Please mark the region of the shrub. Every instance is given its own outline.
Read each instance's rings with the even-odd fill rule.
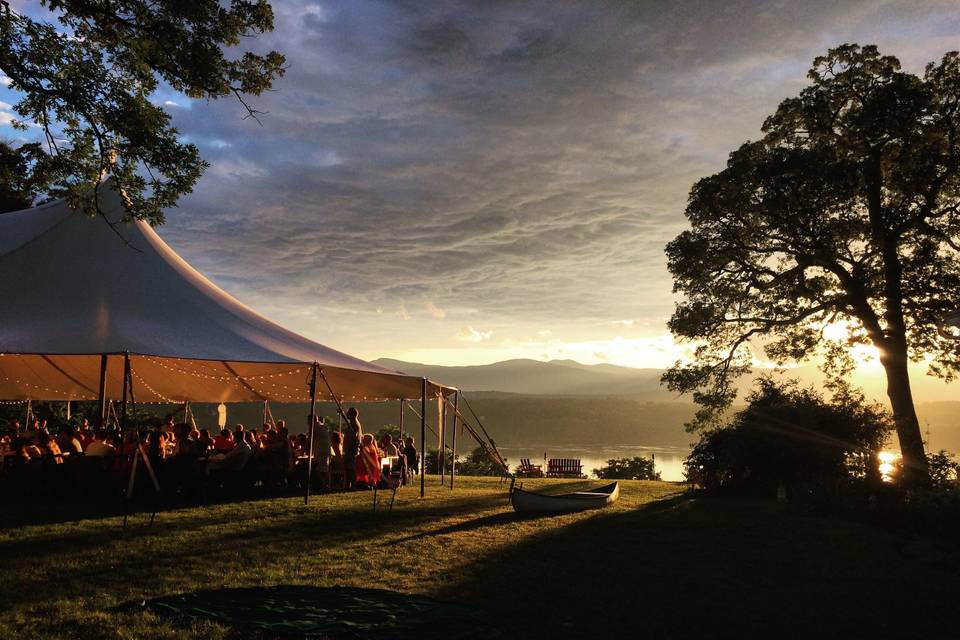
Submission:
[[[502,475],[503,471],[500,465],[490,459],[483,447],[478,446],[465,456],[462,460],[458,457],[457,470],[457,474],[468,476],[493,476],[497,477]]]
[[[631,458],[617,458],[607,460],[606,466],[599,469],[594,469],[593,472],[598,478],[605,479],[654,480],[661,480],[660,473],[655,470],[655,462],[653,458],[639,457]]]
[[[960,464],[954,461],[954,455],[949,453],[941,449],[938,453],[927,454],[927,458],[932,488],[944,490],[957,489],[958,475],[960,475]]]
[[[800,388],[795,381],[778,384],[770,378],[761,378],[747,399],[747,406],[735,414],[727,425],[704,433],[685,462],[687,478],[709,489],[753,491],[773,495],[782,483],[791,495],[808,495],[813,491],[833,490],[841,483],[856,478],[878,481],[876,456],[892,427],[892,419],[879,405],[867,403],[863,397],[845,388],[829,401],[811,389]]]

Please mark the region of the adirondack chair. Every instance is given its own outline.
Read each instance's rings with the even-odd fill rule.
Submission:
[[[543,472],[542,465],[536,465],[532,464],[529,458],[521,458],[520,464],[517,470],[517,477],[543,477]]]
[[[581,459],[549,459],[546,474],[547,477],[573,478],[583,478]]]

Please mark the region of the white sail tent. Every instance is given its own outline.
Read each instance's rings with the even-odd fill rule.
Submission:
[[[107,220],[90,218],[74,210],[63,200],[33,208],[0,215],[0,298],[5,306],[0,327],[0,400],[91,400],[122,397],[125,378],[133,384],[137,402],[233,402],[252,401],[309,402],[309,384],[315,362],[329,386],[319,383],[318,396],[329,398],[331,389],[340,400],[377,400],[422,398],[424,380],[385,369],[304,338],[263,317],[227,294],[184,261],[145,222],[121,223],[124,213],[118,194],[105,184],[100,187],[101,207]],[[454,393],[455,389],[427,382],[426,396]],[[124,376],[125,359],[130,363],[131,375]]]

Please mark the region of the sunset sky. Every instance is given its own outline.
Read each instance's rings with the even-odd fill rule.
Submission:
[[[287,55],[288,71],[269,94],[251,100],[264,114],[258,127],[232,99],[207,104],[170,93],[159,95],[181,132],[198,145],[212,167],[159,232],[184,257],[227,291],[275,320],[320,342],[368,359],[384,356],[440,364],[475,364],[520,357],[665,367],[684,353],[664,329],[674,301],[662,247],[684,227],[683,211],[688,189],[697,178],[720,170],[729,151],[758,134],[761,123],[783,98],[799,93],[812,58],[843,42],[875,43],[913,72],[960,44],[960,13],[955,2],[525,2],[277,2],[275,33],[253,41],[257,49],[277,48]],[[11,92],[0,88],[0,123],[8,123]],[[24,135],[1,124],[0,135],[13,139]]]

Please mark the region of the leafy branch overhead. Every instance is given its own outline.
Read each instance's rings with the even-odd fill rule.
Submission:
[[[675,291],[684,295],[669,323],[674,334],[700,343],[694,363],[675,365],[663,378],[672,390],[693,391],[702,408],[696,425],[710,425],[735,396],[730,380],[749,371],[758,346],[775,362],[806,359],[823,347],[823,329],[841,322],[850,329],[847,347],[859,343],[877,346],[887,374],[890,398],[904,455],[922,468],[922,443],[910,392],[907,361],[932,359],[932,373],[951,379],[960,368],[957,345],[938,330],[942,317],[960,302],[960,56],[954,52],[927,66],[922,77],[901,71],[898,59],[882,55],[872,46],[843,45],[816,59],[809,74],[810,84],[796,97],[785,100],[763,126],[764,136],[733,151],[724,170],[699,181],[692,188],[686,213],[692,227],[668,244],[667,255]]]
[[[275,50],[262,55],[246,52],[230,59],[224,50],[240,45],[242,39],[273,30],[272,7],[264,0],[233,0],[228,4],[212,0],[194,0],[189,2],[130,0],[47,0],[43,4],[56,22],[42,21],[19,13],[0,2],[0,70],[11,79],[11,88],[23,95],[13,108],[21,119],[17,126],[25,130],[32,124],[42,131],[46,153],[27,146],[24,162],[43,181],[46,193],[68,196],[72,204],[91,214],[99,213],[94,188],[102,178],[111,177],[131,217],[162,224],[164,208],[174,206],[181,195],[189,193],[207,165],[194,145],[182,141],[167,112],[149,100],[161,82],[189,97],[208,100],[234,95],[252,118],[258,115],[246,98],[262,94],[284,71],[284,57]]]

